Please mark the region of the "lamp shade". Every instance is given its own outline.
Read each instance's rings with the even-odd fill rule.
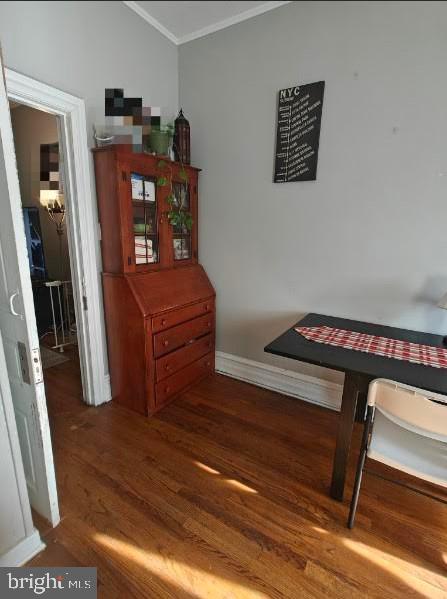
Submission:
[[[61,191],[57,190],[40,190],[40,194],[39,199],[41,205],[47,210],[62,211],[64,210],[64,195]]]
[[[40,190],[40,194],[39,201],[40,199],[40,204],[45,208],[51,207],[57,200],[58,202],[59,194],[59,190]]]

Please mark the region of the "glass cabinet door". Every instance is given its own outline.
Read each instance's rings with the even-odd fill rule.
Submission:
[[[191,259],[192,255],[192,249],[191,244],[192,240],[191,231],[184,225],[182,226],[173,226],[173,251],[174,261],[185,260]],[[186,211],[191,211],[189,186],[187,183],[173,182],[174,208],[179,208]]]
[[[131,172],[132,221],[134,241],[135,261],[135,265],[145,265],[159,262],[159,236],[157,210],[156,187],[156,179],[133,172]]]

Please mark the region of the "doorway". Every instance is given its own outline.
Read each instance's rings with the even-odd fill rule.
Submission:
[[[90,169],[91,160],[87,138],[85,105],[83,100],[10,69],[4,68],[8,100],[47,113],[57,118],[59,144],[64,161],[61,166],[64,183],[64,197],[66,210],[67,240],[70,252],[70,264],[74,303],[76,313],[77,335],[84,402],[96,406],[111,400],[111,392],[105,334],[102,294],[100,278],[100,257],[98,231],[98,220],[95,200],[92,195]]]
[[[44,378],[46,371],[72,359],[76,373],[81,378],[78,350],[76,314],[75,310],[68,238],[68,225],[64,194],[63,166],[64,160],[61,146],[59,142],[58,122],[56,116],[16,102],[10,101],[10,110],[21,196],[21,201],[34,306]],[[45,379],[47,395],[49,390],[49,382]],[[64,371],[59,369],[62,377]]]
[[[45,387],[51,426],[53,426],[51,402],[55,402],[58,395],[76,396],[80,402],[83,394],[79,394],[82,383],[77,336],[77,326],[70,251],[68,240],[68,227],[64,191],[64,157],[59,138],[58,116],[10,100],[10,110],[20,188],[21,202],[35,315]]]
[[[76,343],[79,348],[78,379],[82,379],[82,398],[86,404],[98,405],[111,399],[105,346],[102,303],[97,254],[96,210],[91,193],[84,104],[82,100],[5,68],[5,80],[7,88],[0,86],[1,194],[2,213],[0,249],[2,274],[0,288],[0,322],[8,368],[8,372],[30,503],[53,527],[59,520],[51,443],[47,421],[45,394],[41,375],[39,345],[48,346],[55,359],[72,351],[73,363],[77,360]],[[51,216],[63,218],[63,222],[52,221],[56,231],[65,228],[57,239],[56,252],[45,252],[43,226],[44,220],[39,213],[41,207],[46,210],[42,216],[51,217],[47,207],[33,205],[31,194],[22,201],[17,174],[10,112],[27,108],[42,112],[56,120],[60,153],[64,158],[60,169],[63,182],[64,211],[53,204]],[[44,288],[43,305],[37,326],[32,278]],[[54,139],[41,145],[49,155],[55,151]],[[15,103],[9,111],[8,100]],[[64,244],[69,254],[64,258]],[[48,265],[52,261],[51,274]]]

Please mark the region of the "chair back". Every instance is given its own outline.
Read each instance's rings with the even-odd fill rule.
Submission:
[[[374,406],[388,418],[400,426],[421,435],[441,441],[447,442],[447,397],[439,394],[432,393],[413,387],[385,379],[377,379],[370,384],[368,395],[368,405]]]
[[[447,487],[447,398],[443,396],[384,379],[377,379],[370,384],[368,395],[368,405],[376,407],[368,452],[369,457],[428,481]]]

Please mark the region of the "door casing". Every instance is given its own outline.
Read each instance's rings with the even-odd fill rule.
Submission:
[[[100,262],[98,242],[98,222],[96,205],[91,188],[91,160],[88,148],[85,106],[84,100],[5,67],[6,86],[9,99],[31,107],[54,115],[58,117],[59,141],[62,147],[67,217],[67,228],[75,307],[84,401],[88,404],[97,406],[111,399],[110,377],[108,373],[107,351],[105,342],[103,301],[98,266]]]

